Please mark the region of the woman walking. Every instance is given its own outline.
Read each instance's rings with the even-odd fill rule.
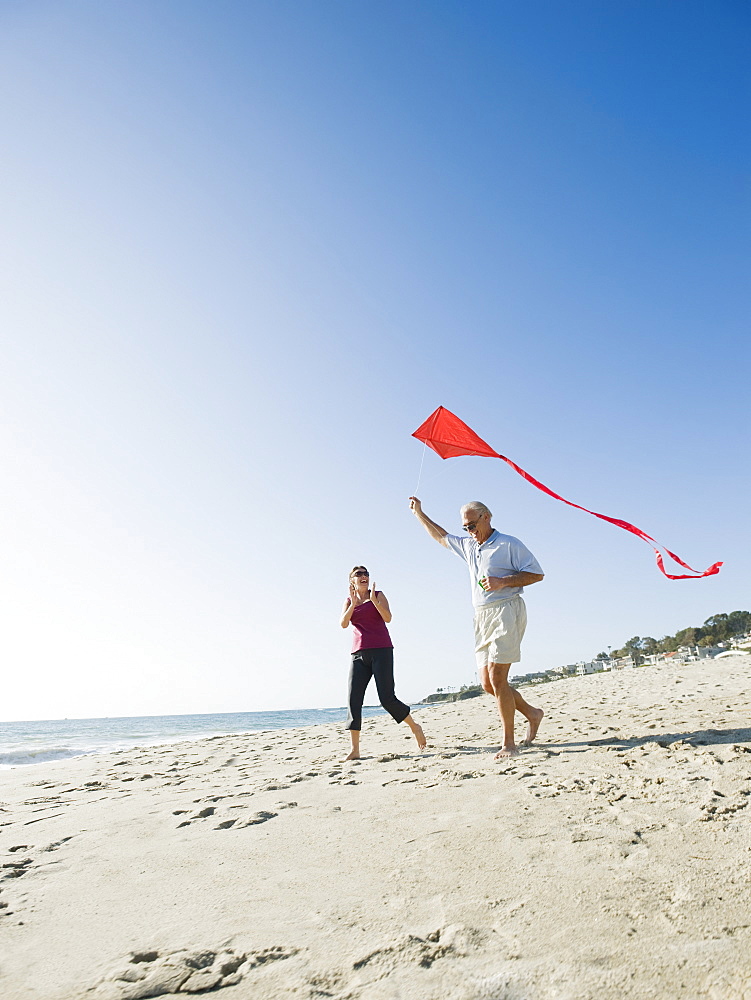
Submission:
[[[361,713],[365,692],[372,677],[375,678],[380,703],[397,723],[406,722],[416,739],[420,749],[425,749],[426,741],[422,728],[412,717],[409,707],[398,699],[394,691],[393,646],[387,627],[392,617],[388,602],[384,594],[369,585],[369,572],[364,566],[355,566],[349,575],[349,597],[345,600],[340,624],[343,629],[351,625],[354,632],[349,680],[348,715],[347,728],[350,732],[352,748],[346,760],[360,759]]]

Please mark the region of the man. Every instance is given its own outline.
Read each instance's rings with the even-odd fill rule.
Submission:
[[[523,588],[544,579],[542,571],[533,554],[516,538],[500,533],[491,526],[491,511],[483,503],[472,501],[461,508],[463,527],[468,536],[453,536],[423,513],[419,498],[410,497],[410,507],[432,538],[464,559],[469,569],[475,617],[475,647],[480,681],[484,690],[495,697],[503,730],[503,744],[495,759],[515,756],[518,752],[514,736],[514,710],[521,712],[528,721],[526,737],[521,745],[530,745],[534,738],[544,714],[542,709],[531,707],[508,682],[509,665],[520,660],[520,645],[526,626],[526,609],[522,596]]]

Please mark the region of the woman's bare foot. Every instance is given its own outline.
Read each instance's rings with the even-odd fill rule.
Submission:
[[[345,762],[352,760],[357,760],[361,759],[359,751],[352,750],[349,755],[345,758]]]
[[[503,746],[495,756],[494,760],[500,760],[516,756],[519,752],[518,748],[514,745],[509,746]]]
[[[544,716],[544,711],[541,709],[534,709],[533,719],[528,719],[527,729],[525,739],[521,743],[522,746],[527,746],[531,745],[538,731],[541,722]]]
[[[421,750],[426,749],[427,741],[421,726],[415,721],[410,713],[404,720],[411,730]]]

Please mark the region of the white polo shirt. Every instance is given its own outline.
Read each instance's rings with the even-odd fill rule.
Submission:
[[[468,535],[460,536],[448,534],[444,537],[448,547],[467,563],[470,576],[473,604],[476,609],[503,601],[523,592],[523,587],[504,588],[499,591],[486,592],[478,585],[478,580],[484,576],[503,577],[522,572],[542,574],[543,570],[533,555],[518,538],[500,533],[494,529],[488,539],[480,544]]]

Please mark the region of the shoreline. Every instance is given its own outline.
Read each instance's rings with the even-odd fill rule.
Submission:
[[[142,749],[176,746],[221,736],[243,736],[255,733],[276,732],[331,723],[342,726],[346,719],[347,707],[337,707],[322,709],[282,710],[275,712],[195,714],[182,715],[106,717],[76,720],[34,720],[29,723],[21,721],[5,725],[19,727],[48,727],[45,746],[30,728],[26,743],[6,738],[5,743],[0,745],[0,772],[11,769],[57,763],[84,757]],[[203,731],[187,728],[184,733],[172,733],[161,738],[155,733],[145,737],[134,735],[130,738],[112,734],[104,724],[98,742],[89,734],[89,742],[76,748],[59,745],[67,741],[71,743],[84,738],[84,733],[75,723],[116,723],[167,720],[220,719],[224,716],[231,718],[244,715],[283,716],[313,716],[319,713],[342,714],[338,720],[298,722],[280,718],[275,725],[258,725],[242,729],[220,729],[212,725]],[[367,705],[363,707],[364,718],[379,717],[386,714],[380,705]],[[433,707],[425,702],[411,706],[413,711]],[[39,755],[40,760],[26,760],[22,758]],[[103,741],[109,737],[112,746],[103,745]],[[22,759],[8,760],[15,756]]]
[[[430,705],[425,753],[386,715],[363,720],[362,760],[345,763],[347,738],[337,723],[201,739],[57,761],[47,774],[32,766],[0,771],[0,989],[5,1000],[125,1000],[211,988],[228,1000],[285,1000],[291,995],[358,1000],[497,1000],[499,996],[551,1000],[622,1000],[627,997],[744,997],[751,989],[751,935],[747,922],[751,735],[747,715],[750,657],[573,678],[529,692],[547,711],[539,742],[508,761],[493,762],[501,731],[490,697]]]

